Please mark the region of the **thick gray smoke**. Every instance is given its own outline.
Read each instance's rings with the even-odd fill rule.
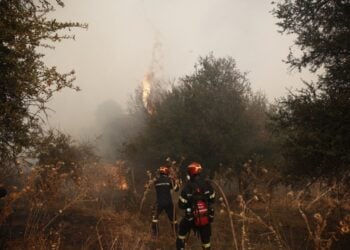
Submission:
[[[105,160],[114,161],[120,158],[123,145],[129,141],[132,137],[137,136],[138,131],[140,130],[144,121],[144,116],[143,109],[139,106],[136,105],[142,101],[145,110],[151,112],[151,105],[155,90],[161,82],[162,70],[163,70],[162,63],[163,56],[162,49],[159,32],[156,36],[152,51],[151,60],[148,69],[145,73],[144,77],[134,95],[129,102],[128,112],[124,109],[115,100],[107,100],[98,106],[95,113],[96,121],[97,144],[101,154]],[[140,90],[142,92],[142,96],[138,95]]]
[[[95,114],[97,127],[96,128],[97,139],[96,141],[99,152],[103,159],[112,162],[120,158],[121,153],[120,151],[124,143],[126,143],[130,138],[136,134],[140,127],[142,123],[141,119],[137,120],[136,116],[130,114],[123,110],[119,104],[112,100],[108,100],[98,106]]]
[[[215,1],[209,0],[194,1],[182,0],[173,1],[155,0],[150,1],[130,0],[121,1],[109,0],[101,2],[92,0],[65,1],[65,8],[58,8],[54,17],[60,20],[71,20],[89,23],[89,30],[71,30],[76,36],[76,41],[68,41],[57,44],[56,49],[45,51],[47,65],[55,65],[62,73],[75,68],[77,79],[75,83],[83,90],[78,93],[66,90],[54,97],[49,106],[56,112],[50,114],[50,125],[79,138],[92,137],[96,134],[91,132],[95,126],[97,107],[108,100],[113,100],[125,109],[130,95],[134,92],[148,72],[153,72],[155,79],[174,79],[191,73],[199,56],[204,56],[211,52],[217,57],[233,56],[242,72],[248,72],[254,90],[262,89],[271,100],[286,93],[285,89],[300,82],[300,78],[308,80],[308,75],[298,73],[288,74],[288,69],[282,61],[288,53],[288,48],[293,42],[293,38],[279,35],[272,15],[270,1],[222,0]]]

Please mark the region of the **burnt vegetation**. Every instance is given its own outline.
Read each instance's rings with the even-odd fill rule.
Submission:
[[[212,241],[213,249],[345,249],[349,246],[350,223],[349,163],[350,155],[350,47],[350,3],[346,0],[299,1],[283,0],[273,3],[273,14],[278,21],[281,33],[293,34],[297,37],[291,51],[300,50],[301,54],[290,53],[285,61],[289,66],[298,70],[309,70],[319,76],[315,82],[305,82],[305,86],[270,104],[264,95],[251,89],[249,75],[239,70],[234,59],[230,57],[217,58],[213,53],[199,58],[193,72],[170,84],[161,82],[153,83],[146,108],[143,102],[144,96],[141,88],[136,90],[127,113],[111,100],[98,107],[96,115],[101,122],[101,135],[96,142],[78,142],[68,134],[45,127],[47,104],[54,94],[64,88],[80,89],[73,85],[74,72],[60,73],[46,66],[38,49],[51,49],[56,42],[75,37],[70,32],[72,28],[87,28],[85,24],[59,21],[48,18],[51,11],[64,6],[63,2],[42,0],[34,1],[13,0],[0,2],[0,223],[0,249],[175,249],[175,240],[165,218],[160,217],[162,230],[160,237],[152,240],[150,232],[153,188],[157,167],[164,164],[170,167],[170,174],[180,185],[184,180],[185,169],[189,162],[198,161],[204,166],[206,176],[213,185],[218,197],[215,207]],[[190,235],[187,249],[200,249],[194,235]],[[179,197],[174,193],[174,202]]]

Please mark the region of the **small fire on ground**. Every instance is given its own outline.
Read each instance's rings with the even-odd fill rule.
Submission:
[[[129,189],[128,180],[127,182],[126,172],[123,166],[118,164],[114,165],[110,164],[106,164],[99,167],[100,170],[99,173],[95,173],[100,176],[99,177],[100,181],[95,182],[95,189],[100,190],[103,188],[111,187],[109,188],[115,188],[119,190],[124,191]]]

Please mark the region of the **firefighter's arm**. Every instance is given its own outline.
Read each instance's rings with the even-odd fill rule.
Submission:
[[[215,201],[215,192],[213,188],[210,184],[209,182],[208,184],[208,191],[207,189],[208,195],[208,204],[209,216],[210,222],[213,222],[214,218],[214,209],[212,205]]]
[[[214,203],[215,201],[215,197],[216,195],[214,190],[212,186],[209,184],[208,187],[207,192],[208,192],[207,196],[208,194],[208,201],[210,205]]]
[[[170,189],[175,191],[176,193],[179,189],[179,186],[178,186],[176,181],[172,178],[169,178],[170,188]]]
[[[176,180],[172,179],[172,184],[171,182],[172,188],[175,192],[177,192],[179,191],[179,184],[178,180]]]
[[[187,194],[183,189],[179,197],[178,204],[179,208],[182,209],[186,209],[188,206],[188,201],[189,203],[188,199]]]

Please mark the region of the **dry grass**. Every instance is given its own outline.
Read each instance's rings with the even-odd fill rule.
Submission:
[[[22,182],[17,186],[10,189],[10,194],[6,199],[1,214],[2,223],[1,227],[2,241],[0,246],[9,249],[136,249],[175,249],[175,241],[170,224],[164,214],[160,218],[161,234],[157,240],[152,240],[150,233],[151,214],[149,193],[153,190],[154,175],[149,172],[146,190],[142,195],[136,197],[131,172],[123,162],[112,165],[93,164],[81,167],[79,171],[62,172],[60,165],[38,167],[28,175],[22,177]],[[213,225],[212,241],[213,249],[237,249],[241,250],[260,249],[316,249],[344,249],[350,233],[350,198],[345,178],[331,184],[319,181],[296,190],[277,184],[280,176],[274,172],[255,165],[250,161],[245,166],[245,170],[238,179],[241,189],[230,191],[233,181],[226,178],[231,174],[226,172],[216,176],[212,183],[219,197],[216,206],[216,216]],[[201,249],[200,242],[195,235],[191,234],[186,249]],[[169,160],[173,175],[178,176],[179,164]],[[182,211],[176,211],[179,215]]]

